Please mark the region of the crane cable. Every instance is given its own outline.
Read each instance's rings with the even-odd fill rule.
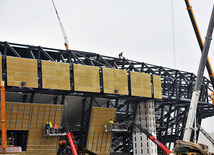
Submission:
[[[171,2],[171,17],[172,31],[172,41],[173,51],[173,55],[174,67],[176,70],[176,56],[175,41],[175,32],[174,17],[174,7],[173,0]]]
[[[57,10],[55,4],[53,0],[52,1],[52,3],[54,7],[58,20],[63,34],[64,40],[64,44],[66,48],[67,51],[68,49],[68,38],[65,31],[60,18]]]

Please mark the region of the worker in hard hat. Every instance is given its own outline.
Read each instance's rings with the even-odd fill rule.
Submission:
[[[120,52],[118,56],[120,57],[118,58],[125,58],[123,56],[123,52],[122,52],[121,53]]]
[[[50,128],[50,134],[52,134],[52,132],[53,126],[51,122],[49,122]]]
[[[47,134],[51,133],[49,132],[50,130],[50,125],[47,121],[46,127],[45,125]]]
[[[109,122],[111,124],[113,124],[114,122],[111,118]]]
[[[54,126],[54,130],[55,134],[58,133],[57,122],[55,122]]]

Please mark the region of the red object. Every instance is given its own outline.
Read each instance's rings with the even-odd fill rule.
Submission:
[[[78,155],[73,141],[71,135],[71,133],[67,133],[67,136],[69,140],[69,142],[72,152],[73,155]]]
[[[165,151],[167,155],[171,153],[171,151],[160,142],[153,136],[150,136],[149,139],[151,139],[154,143],[160,147]]]
[[[54,128],[55,129],[57,129],[57,123],[55,121]]]
[[[116,122],[116,125],[118,125],[118,122]]]

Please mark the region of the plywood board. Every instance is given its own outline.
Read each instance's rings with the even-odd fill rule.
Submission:
[[[93,107],[90,119],[89,131],[88,132],[87,144],[86,148],[89,150],[98,154],[110,154],[110,148],[111,144],[112,134],[111,132],[105,132],[105,124],[108,123],[109,123],[110,119],[114,120],[116,111],[116,109],[112,108],[107,108]],[[101,113],[102,115],[102,116],[100,115]]]
[[[74,90],[76,91],[93,92],[100,92],[100,84],[99,71],[99,67],[91,66],[81,65],[73,64],[74,74]]]
[[[51,89],[68,90],[70,90],[70,68],[69,63],[62,63],[58,62],[46,61],[43,60],[41,61],[42,65],[42,88]]]
[[[162,92],[161,81],[161,77],[156,75],[153,75],[153,80],[154,94],[154,98],[161,99],[162,99]]]
[[[151,82],[151,76],[152,75],[143,73],[135,72],[130,72],[131,89],[131,95],[136,96],[146,97],[150,97],[150,98],[152,97]]]
[[[127,71],[123,70],[114,69],[108,68],[103,68],[103,87],[104,93],[117,94],[129,95],[128,94],[128,86]],[[114,92],[117,90],[118,90],[118,92]]]
[[[14,57],[8,57],[7,55],[6,59],[7,65],[7,85],[11,86],[27,87],[31,87],[38,88],[38,77],[37,60],[31,59],[20,58]],[[26,82],[26,85],[22,86],[22,82]]]

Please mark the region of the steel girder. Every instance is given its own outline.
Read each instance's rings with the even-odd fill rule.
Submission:
[[[48,60],[53,61],[95,66],[119,69],[123,69],[129,71],[142,72],[161,76],[162,84],[162,88],[163,100],[155,100],[156,106],[157,135],[157,137],[161,142],[170,146],[174,145],[175,141],[178,139],[182,139],[184,128],[186,121],[186,117],[196,77],[193,73],[182,71],[136,61],[106,56],[95,53],[73,50],[65,50],[49,48],[38,46],[27,45],[4,42],[0,42],[0,53],[3,57],[2,65],[3,71],[3,80],[6,80],[6,65],[5,56],[10,56],[42,60]],[[199,98],[199,102],[197,118],[199,125],[202,119],[213,116],[214,114],[213,106],[209,104],[208,92],[213,89],[208,79],[205,76],[202,81],[201,93]],[[76,93],[76,95],[80,95],[88,97],[100,97],[114,99],[117,101],[113,104],[119,110],[124,110],[117,113],[120,118],[125,120],[127,114],[127,103],[125,102],[119,104],[118,99],[123,99],[133,101],[144,99],[130,96],[124,96],[112,95],[89,93]],[[7,91],[14,91],[31,93],[31,102],[33,102],[34,93],[45,93],[64,96],[69,95],[72,91],[44,90],[40,88],[31,90],[29,89],[14,87],[7,87]],[[106,107],[111,106],[112,102],[107,102]],[[23,101],[27,100],[26,96],[23,96]],[[57,103],[57,98],[53,102],[53,103]],[[127,144],[128,148],[130,148],[131,144]],[[82,123],[86,123],[83,120]],[[63,105],[64,101],[61,102]]]

